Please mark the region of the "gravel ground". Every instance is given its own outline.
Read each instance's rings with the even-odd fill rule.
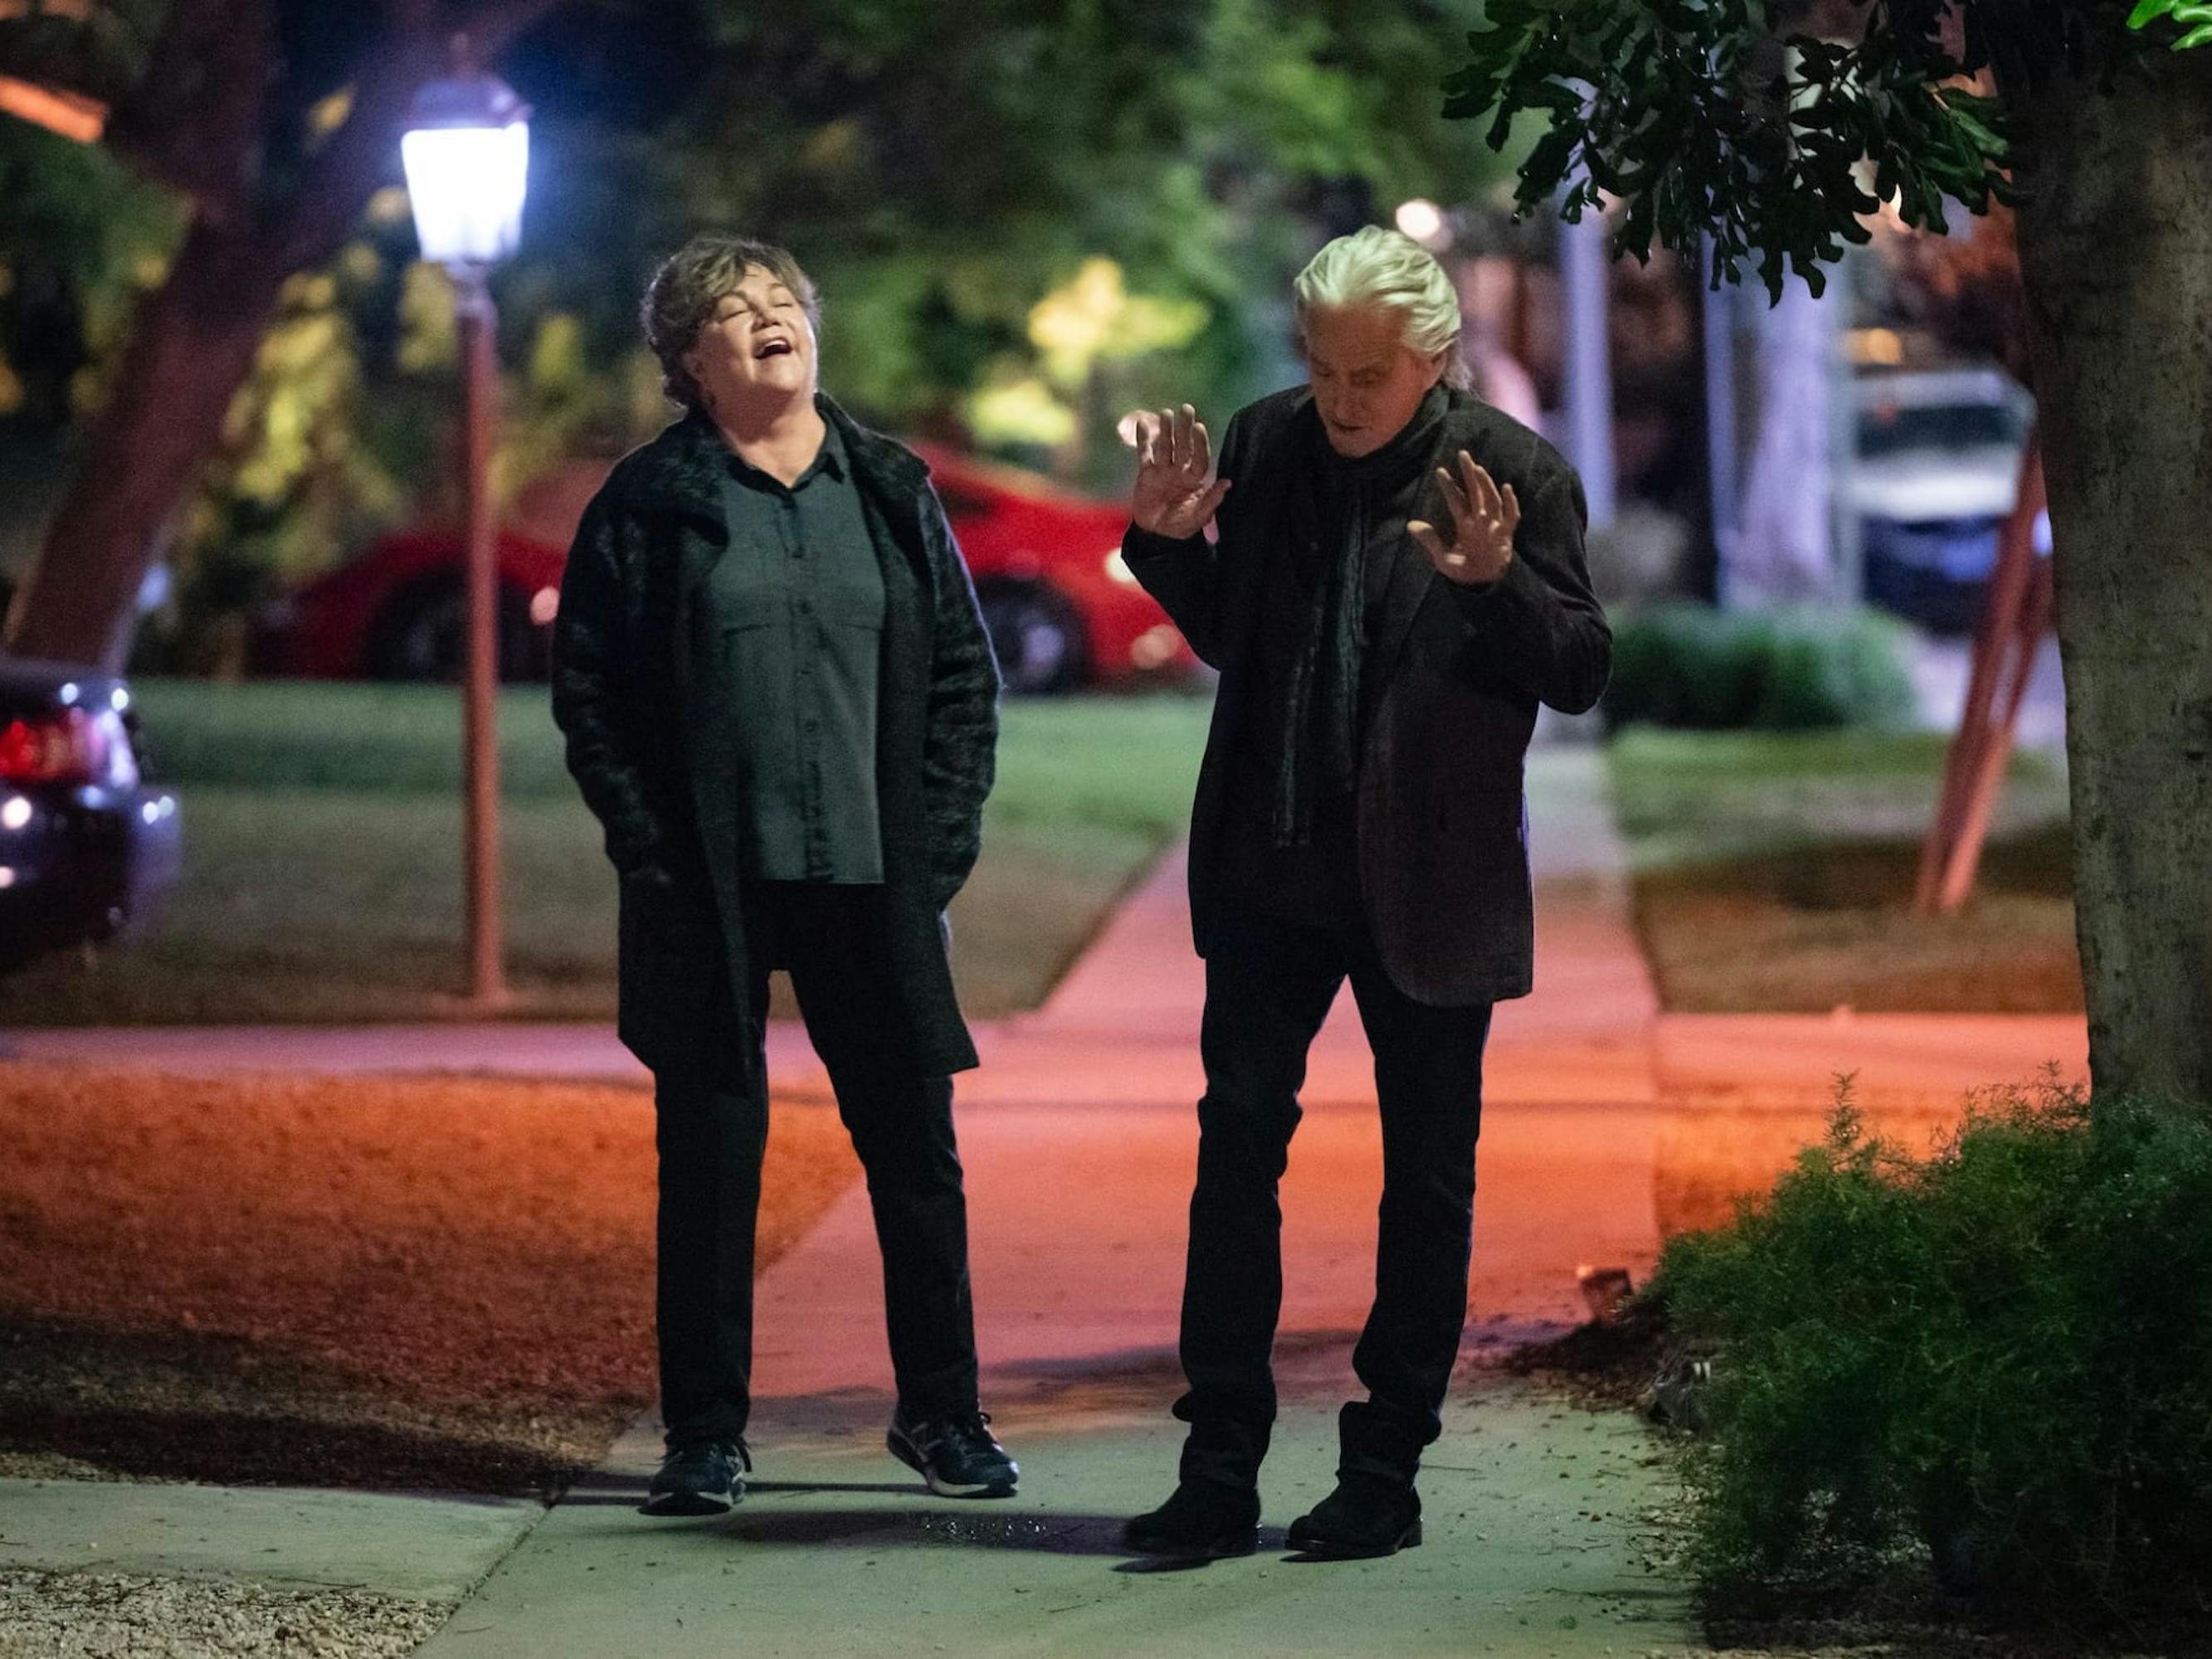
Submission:
[[[642,1089],[446,1079],[194,1079],[69,1067],[0,1064],[0,1474],[76,1479],[155,1479],[543,1493],[598,1458],[652,1394],[653,1112]],[[380,1659],[410,1653],[449,1615],[450,1607],[351,1590],[295,1591],[226,1581],[0,1569],[0,1659]],[[859,1173],[833,1109],[779,1103],[773,1121],[758,1241],[763,1268],[797,1240]]]
[[[52,1066],[0,1065],[0,1472],[511,1492],[538,1492],[597,1456],[653,1393],[653,1109],[645,1089],[466,1079],[190,1078]],[[759,1236],[762,1267],[775,1261],[859,1174],[833,1109],[780,1103],[773,1115]]]
[[[0,1571],[0,1659],[397,1659],[409,1653],[445,1621],[450,1607],[352,1590],[288,1592],[228,1582],[79,1572]]]

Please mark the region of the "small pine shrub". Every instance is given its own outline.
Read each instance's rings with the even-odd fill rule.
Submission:
[[[1796,730],[1902,724],[1914,710],[1914,693],[1904,661],[1903,631],[1893,622],[1865,611],[1811,608],[1728,613],[1701,605],[1674,603],[1627,616],[1615,628],[1612,678],[1602,707],[1610,728],[1643,723],[1676,728]]]
[[[1923,1162],[1868,1135],[1844,1096],[1827,1137],[1729,1227],[1672,1243],[1651,1287],[1679,1333],[1719,1347],[1705,1407],[1711,1430],[1690,1458],[1698,1504],[1696,1571],[1712,1612],[1766,1612],[1796,1595],[1861,1583],[1917,1554],[1948,1584],[2027,1616],[2057,1624],[2212,1610],[2212,1116],[2137,1102],[2099,1101],[2055,1087],[1980,1097],[1954,1135]]]

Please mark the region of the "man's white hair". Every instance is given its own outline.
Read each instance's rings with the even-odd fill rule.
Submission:
[[[1371,226],[1328,242],[1297,277],[1294,286],[1294,313],[1298,336],[1303,344],[1309,315],[1316,309],[1386,306],[1403,313],[1404,339],[1409,349],[1424,356],[1446,353],[1445,381],[1455,386],[1468,386],[1472,377],[1458,346],[1462,325],[1457,295],[1452,282],[1434,257],[1413,240],[1392,228]]]

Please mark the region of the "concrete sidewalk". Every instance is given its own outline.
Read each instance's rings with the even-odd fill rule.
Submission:
[[[106,1572],[196,1577],[238,1576],[242,1565],[262,1584],[296,1589],[374,1588],[386,1595],[430,1601],[453,1601],[473,1589],[544,1512],[542,1505],[528,1499],[454,1499],[405,1494],[158,1483],[0,1478],[0,1565],[50,1571],[95,1569]]]
[[[1173,1340],[1195,1128],[1201,969],[1190,951],[1180,860],[1169,860],[1133,895],[1042,1010],[978,1030],[983,1066],[958,1085],[987,1401],[1025,1472],[1018,1499],[967,1505],[931,1498],[880,1448],[890,1402],[875,1244],[865,1193],[851,1191],[759,1286],[756,1492],[733,1516],[712,1523],[647,1522],[632,1512],[659,1452],[654,1425],[638,1424],[599,1472],[535,1524],[536,1507],[461,1505],[418,1528],[389,1499],[331,1494],[239,1502],[228,1539],[165,1553],[140,1488],[88,1486],[60,1495],[82,1509],[0,1524],[0,1543],[40,1533],[42,1563],[139,1515],[137,1571],[252,1577],[318,1550],[362,1562],[359,1581],[422,1585],[420,1559],[375,1565],[341,1534],[396,1518],[447,1556],[441,1601],[505,1558],[425,1649],[428,1656],[659,1654],[672,1642],[738,1643],[759,1654],[985,1652],[1649,1654],[1690,1645],[1680,1587],[1647,1558],[1672,1494],[1638,1425],[1565,1410],[1486,1363],[1516,1343],[1580,1320],[1577,1266],[1621,1266],[1644,1279],[1663,1233],[1762,1181],[1818,1125],[1838,1072],[1857,1072],[1863,1098],[1932,1124],[1953,1117],[1963,1087],[2081,1065],[2081,1021],[1661,1018],[1628,923],[1625,865],[1595,750],[1555,746],[1531,755],[1530,793],[1538,885],[1538,994],[1499,1010],[1488,1059],[1470,1326],[1454,1400],[1423,1484],[1431,1523],[1426,1546],[1385,1563],[1306,1566],[1273,1551],[1195,1573],[1140,1573],[1114,1547],[1120,1519],[1164,1495],[1175,1466]],[[1349,996],[1315,1044],[1302,1127],[1285,1184],[1284,1416],[1267,1477],[1268,1540],[1328,1488],[1336,1404],[1353,1392],[1348,1349],[1370,1300],[1379,1156],[1370,1062]],[[447,1026],[400,1029],[0,1032],[0,1054],[183,1071],[434,1072],[643,1078],[605,1027]],[[801,1030],[776,1027],[770,1053],[780,1093],[824,1089]],[[330,1523],[321,1534],[290,1525],[288,1501]]]
[[[659,1454],[656,1425],[640,1423],[593,1481],[570,1493],[422,1651],[427,1659],[657,1653],[673,1641],[729,1639],[759,1655],[981,1653],[1547,1653],[1565,1656],[1675,1648],[1687,1640],[1679,1588],[1646,1571],[1650,1522],[1671,1499],[1653,1447],[1633,1421],[1572,1412],[1482,1362],[1577,1316],[1578,1261],[1648,1262],[1656,1238],[1650,1182],[1649,991],[1608,878],[1610,821],[1584,756],[1546,757],[1545,829],[1565,867],[1546,872],[1544,995],[1501,1012],[1489,1077],[1471,1331],[1447,1431],[1424,1477],[1430,1541],[1390,1562],[1321,1565],[1285,1561],[1280,1528],[1327,1491],[1334,1470],[1334,1408],[1354,1390],[1348,1352],[1370,1298],[1379,1152],[1367,1048],[1346,996],[1315,1045],[1304,1121],[1283,1190],[1286,1284],[1280,1350],[1285,1409],[1266,1483],[1267,1548],[1200,1572],[1146,1572],[1118,1550],[1119,1524],[1170,1486],[1181,1429],[1165,1413],[1178,1386],[1173,1351],[1195,1129],[1200,969],[1190,953],[1180,860],[1164,864],[1128,902],[1043,1010],[984,1033],[984,1066],[959,1086],[986,1401],[1026,1472],[1018,1498],[988,1505],[934,1499],[881,1449],[890,1406],[875,1244],[866,1193],[855,1189],[761,1282],[757,1325],[756,1491],[726,1521],[652,1523],[631,1514]]]

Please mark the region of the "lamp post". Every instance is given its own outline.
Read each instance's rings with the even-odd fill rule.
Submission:
[[[455,76],[424,84],[416,97],[401,151],[422,257],[447,266],[454,283],[465,404],[464,441],[466,570],[466,659],[464,701],[465,902],[470,1004],[481,1011],[496,1010],[510,999],[504,978],[495,699],[498,679],[497,589],[495,516],[489,489],[489,466],[496,428],[495,312],[485,282],[489,267],[517,246],[526,188],[528,111],[503,82],[470,68],[463,45]]]

